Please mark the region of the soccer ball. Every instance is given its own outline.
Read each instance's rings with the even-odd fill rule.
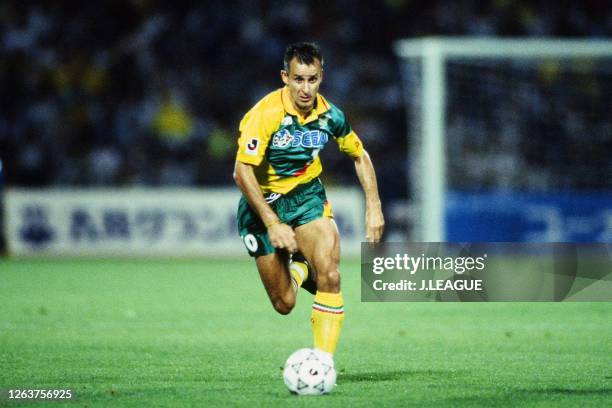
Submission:
[[[317,349],[304,348],[298,350],[289,356],[285,364],[283,372],[283,378],[286,385],[291,392],[301,395],[319,395],[329,393],[335,387],[336,373],[332,356]]]

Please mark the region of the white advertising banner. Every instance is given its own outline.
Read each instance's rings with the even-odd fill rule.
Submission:
[[[14,256],[224,256],[248,256],[236,229],[236,211],[240,193],[234,188],[208,188],[198,189],[7,189],[4,202],[6,237],[9,253]],[[328,193],[342,237],[342,253],[348,255],[358,255],[364,234],[363,200],[359,189],[329,189]]]

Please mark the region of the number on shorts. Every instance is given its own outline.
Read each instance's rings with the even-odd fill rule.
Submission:
[[[256,252],[258,248],[258,243],[256,237],[252,234],[248,234],[243,237],[243,239],[244,243],[247,249],[252,252]]]

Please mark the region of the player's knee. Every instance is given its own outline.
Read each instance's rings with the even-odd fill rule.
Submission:
[[[272,302],[274,308],[278,313],[282,315],[286,315],[290,313],[293,309],[295,305],[295,299],[286,298],[282,298],[281,297],[274,299]]]
[[[340,274],[337,268],[334,268],[329,270],[320,272],[317,273],[317,285],[318,289],[327,292],[335,292],[339,291],[340,287]]]

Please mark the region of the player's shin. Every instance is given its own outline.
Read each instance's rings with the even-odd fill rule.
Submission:
[[[334,354],[342,327],[344,316],[343,299],[341,293],[329,293],[317,291],[313,305],[311,319],[314,341],[314,347],[329,353]]]

